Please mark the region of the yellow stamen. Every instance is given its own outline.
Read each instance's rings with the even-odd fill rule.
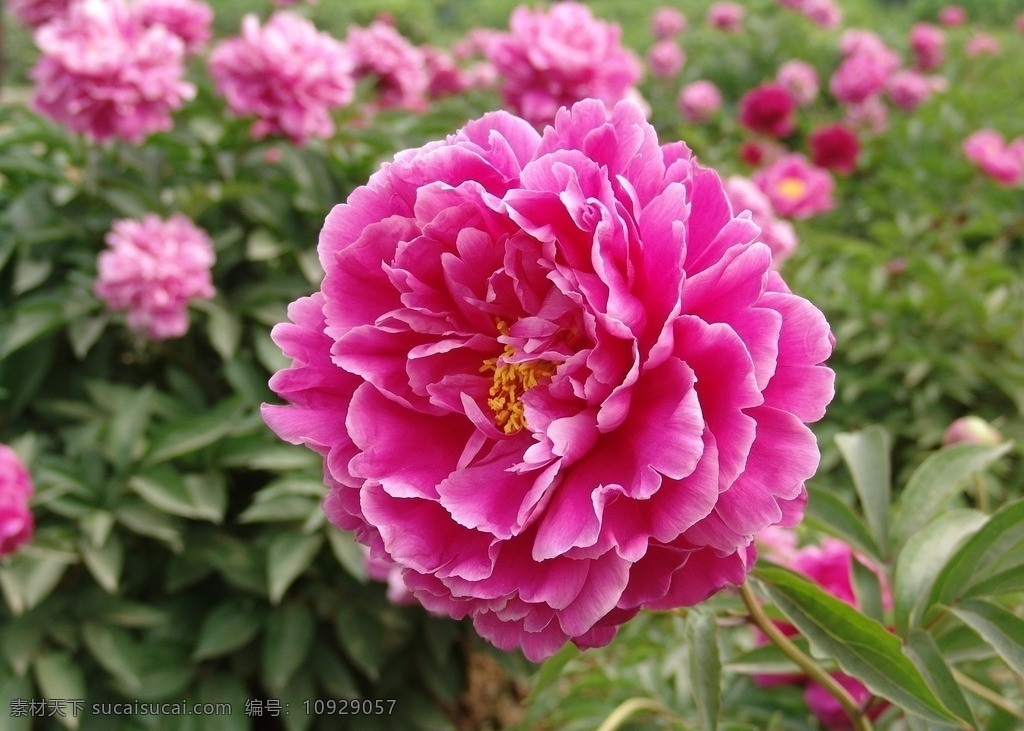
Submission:
[[[507,362],[516,355],[512,346],[506,344],[502,355],[486,359],[480,368],[481,372],[493,371],[493,383],[489,390],[488,405],[494,413],[497,425],[507,434],[514,434],[526,426],[523,403],[520,398],[527,390],[538,384],[541,379],[549,377],[555,372],[555,364],[545,360],[539,360],[520,363]],[[506,323],[499,319],[496,324],[500,333],[508,335],[509,329]]]
[[[797,200],[804,196],[807,189],[806,183],[802,180],[798,178],[785,178],[778,184],[778,190],[782,196],[790,200]]]

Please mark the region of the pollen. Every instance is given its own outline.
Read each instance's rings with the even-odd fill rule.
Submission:
[[[782,196],[790,200],[796,200],[802,197],[805,193],[807,189],[806,183],[802,179],[790,177],[783,180],[779,183],[778,190]]]
[[[493,381],[489,391],[488,405],[495,415],[495,423],[507,434],[515,434],[526,426],[522,395],[542,380],[554,374],[556,368],[554,363],[544,360],[539,360],[515,363],[510,361],[516,354],[513,347],[506,343],[502,355],[486,359],[480,368],[481,372],[493,372]],[[502,320],[497,320],[497,329],[503,334],[509,334],[508,325]]]

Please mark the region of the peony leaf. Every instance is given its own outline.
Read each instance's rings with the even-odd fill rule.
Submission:
[[[778,567],[765,566],[754,570],[754,575],[764,583],[768,595],[779,610],[809,641],[816,654],[834,658],[844,672],[863,682],[872,693],[888,700],[909,712],[931,721],[944,724],[960,722],[939,700],[915,665],[902,651],[900,640],[881,625],[792,571]]]
[[[895,533],[901,543],[933,518],[946,510],[950,501],[960,492],[970,476],[982,470],[1009,451],[1013,444],[1008,443],[994,447],[971,444],[955,444],[944,448],[930,455],[911,475],[900,497],[896,519]]]
[[[263,623],[262,612],[258,611],[251,602],[232,600],[223,603],[214,608],[203,620],[192,656],[196,660],[203,660],[231,653],[246,645],[260,629]]]
[[[689,651],[689,674],[700,727],[706,731],[716,731],[721,710],[722,693],[721,688],[721,663],[718,642],[717,628],[714,615],[700,610],[695,610],[690,613],[687,628]]]
[[[97,546],[86,540],[81,541],[80,552],[84,563],[97,582],[106,592],[114,594],[117,590],[124,563],[124,550],[122,542],[117,533],[111,533],[103,545]]]
[[[932,635],[922,630],[913,629],[907,639],[906,652],[914,661],[932,687],[950,710],[969,722],[971,728],[977,728],[977,723],[960,687]]]
[[[881,553],[877,544],[860,517],[836,495],[827,489],[817,486],[809,488],[809,496],[805,516],[807,521],[827,533],[843,539],[853,547],[876,561],[881,563]]]
[[[268,619],[266,631],[263,637],[262,650],[263,683],[270,693],[281,693],[292,676],[306,661],[313,641],[315,628],[315,619],[311,611],[303,605],[293,602],[272,610]]]
[[[87,694],[84,674],[69,652],[50,651],[37,656],[34,665],[34,673],[43,697],[53,701],[69,701],[75,699],[84,699]],[[78,727],[79,721],[78,715],[66,710],[63,717],[58,716],[58,720],[67,728],[74,729]]]
[[[311,563],[323,544],[323,533],[308,535],[292,533],[282,533],[274,538],[268,549],[267,560],[267,578],[269,598],[272,604],[278,604],[291,584]]]
[[[990,602],[978,599],[968,599],[949,610],[987,642],[1004,661],[1018,674],[1024,674],[1024,621],[1011,612]]]
[[[879,426],[871,426],[859,432],[836,434],[835,442],[850,472],[870,530],[884,558],[888,552],[889,530],[889,513],[891,501],[891,440],[887,432]]]

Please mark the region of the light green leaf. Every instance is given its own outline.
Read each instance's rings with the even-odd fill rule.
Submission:
[[[1019,675],[1024,675],[1024,621],[1009,611],[990,602],[978,599],[967,599],[949,610],[987,642],[1006,663]]]
[[[84,674],[71,655],[66,652],[51,651],[38,656],[34,664],[34,673],[43,697],[51,701],[62,700],[66,701],[86,699],[86,687]],[[66,728],[74,729],[78,727],[79,718],[68,709],[63,717],[56,717]]]
[[[149,504],[131,496],[126,496],[118,506],[116,514],[118,522],[135,533],[163,541],[169,545],[173,551],[180,552],[184,547],[183,533],[184,529],[183,521]]]
[[[718,645],[718,635],[714,614],[699,610],[693,610],[688,617],[689,674],[700,727],[706,731],[717,731],[722,698],[721,681],[721,663]]]
[[[902,651],[900,640],[877,622],[868,618],[849,605],[834,597],[798,574],[778,567],[765,566],[754,570],[756,577],[763,581],[769,597],[782,614],[806,637],[817,654],[834,658],[844,672],[863,682],[873,694],[884,698],[906,710],[928,720],[944,724],[959,721],[937,698],[918,669]]]
[[[343,531],[331,526],[325,530],[332,553],[345,570],[354,578],[361,582],[366,582],[368,577],[366,567],[366,555],[364,547],[355,541],[354,534],[349,531]]]
[[[142,665],[138,643],[133,636],[124,630],[93,622],[88,622],[82,625],[82,639],[96,661],[130,691],[135,692],[142,689],[142,683],[140,679]]]
[[[211,445],[233,432],[237,427],[243,404],[230,398],[202,414],[190,414],[162,428],[152,441],[151,448],[145,460],[146,464],[153,465],[194,452]]]
[[[170,469],[157,468],[129,477],[128,486],[153,507],[175,515],[218,523],[222,521],[227,498],[225,484],[215,473],[208,473],[182,476]]]
[[[267,573],[268,593],[272,604],[278,604],[289,586],[311,563],[323,544],[323,533],[308,535],[298,533],[284,533],[275,537],[269,546],[267,556]]]
[[[111,533],[104,544],[98,547],[87,541],[82,541],[79,549],[84,563],[90,572],[103,589],[109,593],[116,593],[124,562],[124,551],[122,541],[117,533]]]
[[[818,529],[842,539],[858,550],[876,561],[881,563],[881,553],[878,546],[860,517],[836,495],[827,489],[818,486],[814,486],[809,489],[808,501],[805,514],[807,522]]]
[[[24,554],[12,556],[0,569],[0,588],[3,592],[5,599],[13,614],[20,615],[36,606],[52,592],[65,572],[68,563],[48,556],[36,557]]]
[[[263,636],[262,653],[263,683],[271,694],[281,693],[293,675],[306,661],[314,638],[316,621],[311,611],[303,605],[292,602],[272,610]]]
[[[197,641],[191,657],[196,660],[203,660],[231,653],[246,645],[260,629],[263,623],[263,613],[251,601],[231,600],[220,604],[207,614],[200,627]]]
[[[948,708],[959,717],[967,721],[971,728],[977,728],[977,722],[969,705],[933,637],[923,630],[915,629],[909,633],[905,650],[921,671],[932,688]]]
[[[892,490],[891,483],[891,441],[887,432],[881,427],[871,426],[859,432],[836,434],[835,442],[850,472],[870,530],[884,558],[888,554],[889,514]]]

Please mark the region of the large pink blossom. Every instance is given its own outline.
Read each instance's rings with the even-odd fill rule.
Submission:
[[[641,76],[641,65],[636,56],[622,45],[620,26],[595,19],[587,6],[577,2],[560,2],[546,10],[519,6],[510,17],[510,33],[494,36],[486,49],[503,82],[502,91],[506,104],[515,112],[535,124],[543,124],[551,122],[559,108],[585,98],[595,98],[609,105],[636,95],[635,85]]]
[[[116,221],[106,237],[107,248],[98,256],[98,275],[93,292],[112,310],[126,310],[128,326],[154,340],[180,337],[187,332],[189,324],[188,305],[191,300],[212,297],[214,293],[210,270],[214,261],[214,251],[208,235],[183,215],[176,214],[164,221],[154,214],[148,214],[139,220],[123,219]]]
[[[184,45],[180,39],[162,26],[144,27],[139,17],[117,0],[85,0],[70,7],[67,13],[36,31],[35,42],[43,54],[30,74],[35,83],[34,108],[95,141],[119,138],[138,144],[153,132],[170,130],[173,124],[170,114],[194,96],[195,88],[184,80]]]
[[[38,28],[43,25],[59,18],[66,14],[71,4],[78,0],[12,0],[8,3],[10,11],[23,23],[32,28]]]
[[[797,153],[782,156],[771,164],[755,173],[754,180],[771,201],[776,211],[779,215],[801,219],[808,218],[830,210],[834,207],[833,193],[834,181],[829,172],[812,164],[804,155]]]
[[[798,244],[798,239],[792,223],[777,217],[771,201],[759,187],[750,179],[739,175],[734,175],[724,180],[726,193],[736,214],[744,210],[749,211],[753,220],[762,230],[761,239],[772,249],[773,261],[776,266],[794,252]]]
[[[214,16],[212,8],[206,3],[199,0],[136,0],[132,8],[144,26],[161,25],[180,38],[189,52],[197,52],[210,39],[212,22]]]
[[[18,455],[8,446],[0,444],[0,556],[10,554],[32,538],[34,530],[34,520],[29,505],[34,489],[30,475]]]
[[[431,81],[424,52],[403,36],[388,22],[378,19],[367,27],[351,26],[345,39],[356,63],[356,78],[370,77],[374,80],[376,97],[372,104],[385,108],[394,108],[415,111],[425,111]]]
[[[271,387],[291,405],[264,407],[264,419],[283,439],[312,447],[324,457],[327,516],[383,559],[402,567],[406,584],[427,609],[472,619],[479,632],[501,648],[521,647],[532,661],[548,657],[570,639],[583,647],[608,643],[620,624],[644,607],[667,608],[698,603],[727,584],[743,581],[754,557],[753,536],[770,525],[798,521],[806,496],[803,483],[816,469],[819,451],[806,423],[820,417],[833,392],[833,373],[822,365],[833,345],[822,313],[786,288],[755,223],[733,214],[717,173],[697,165],[682,142],[661,145],[638,105],[585,100],[561,112],[543,134],[507,112],[492,112],[441,141],[401,153],[328,215],[318,249],[326,273],[321,290],[290,305],[290,322],[276,327],[272,336],[293,363],[271,379]]]
[[[239,116],[256,115],[251,131],[254,137],[261,138],[269,134],[283,134],[301,145],[313,137],[329,137],[335,132],[331,112],[352,102],[355,89],[353,58],[343,45],[326,33],[318,31],[311,22],[287,11],[278,11],[262,26],[254,14],[243,17],[241,35],[223,41],[214,48],[209,59],[210,72],[220,93],[224,95],[232,113]]]

